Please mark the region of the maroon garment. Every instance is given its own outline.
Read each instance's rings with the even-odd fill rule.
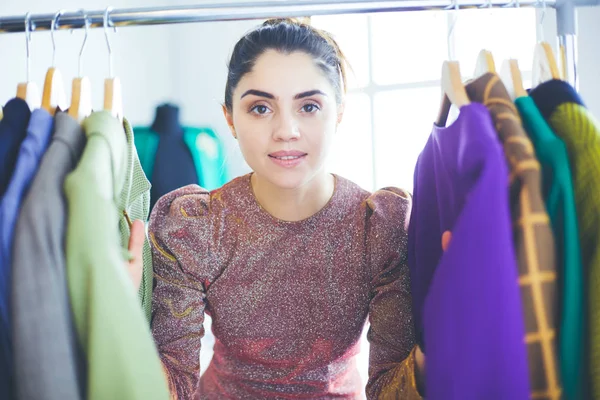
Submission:
[[[334,195],[324,208],[309,218],[296,222],[279,221],[260,207],[252,192],[249,174],[209,193],[194,184],[162,196],[152,212],[150,227],[156,283],[154,294],[152,330],[173,391],[180,398],[213,399],[279,399],[284,398],[357,399],[364,390],[354,360],[366,318],[370,316],[370,366],[366,397],[376,399],[382,391],[394,391],[403,399],[414,395],[413,366],[404,363],[415,343],[411,307],[409,273],[406,263],[406,231],[411,203],[409,194],[398,189],[384,189],[372,195],[346,179],[336,176]],[[214,355],[210,365],[198,383],[200,340],[203,334],[203,315],[205,311],[213,318]]]

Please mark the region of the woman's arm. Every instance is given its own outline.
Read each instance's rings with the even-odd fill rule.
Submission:
[[[408,193],[396,188],[389,188],[377,192],[367,200],[367,254],[372,275],[369,311],[370,328],[367,337],[370,343],[369,378],[366,390],[368,399],[420,399],[417,380],[422,381],[423,375],[417,365],[424,364],[422,355],[416,346],[410,289],[410,276],[407,264],[407,227],[411,206],[411,199]]]
[[[197,186],[187,186],[163,196],[154,207],[149,226],[149,236],[152,250],[155,285],[152,304],[152,331],[166,375],[172,398],[179,399],[192,398],[197,388],[200,368],[199,359],[201,340],[204,334],[205,286],[210,281],[208,272],[205,267],[208,254],[209,219],[206,213],[209,193]]]

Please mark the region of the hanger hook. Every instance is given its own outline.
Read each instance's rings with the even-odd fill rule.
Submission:
[[[539,29],[539,36],[541,41],[544,41],[544,29],[543,24],[545,19],[546,13],[546,9],[547,3],[546,5],[546,0],[542,0],[542,14],[540,18]]]
[[[54,16],[51,23],[51,37],[53,50],[52,63],[52,67],[55,67],[56,49],[54,33],[57,28],[58,24],[58,21],[60,17],[65,11],[66,10],[59,10]]]
[[[78,76],[81,77],[82,75],[82,58],[86,44],[87,40],[89,27],[90,25],[90,21],[87,14],[82,8],[79,12],[79,13],[83,15],[85,32],[84,39],[79,55],[78,64]]]
[[[454,60],[454,44],[451,40],[457,22],[459,7],[458,0],[452,0],[452,4],[444,9],[449,10],[453,10],[452,14],[452,22],[449,28],[448,33],[447,40],[448,44],[449,58]]]
[[[27,83],[30,79],[30,51],[31,35],[31,31],[35,29],[35,25],[31,20],[31,16],[30,12],[25,13],[24,25],[25,29],[26,45],[26,71]]]
[[[109,78],[113,78],[113,59],[112,50],[108,35],[108,28],[112,26],[114,29],[115,34],[117,30],[110,20],[110,13],[113,9],[113,6],[108,6],[104,12],[103,23],[105,38],[108,50],[109,60]]]

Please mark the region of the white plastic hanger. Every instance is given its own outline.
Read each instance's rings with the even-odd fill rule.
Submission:
[[[47,71],[44,84],[41,105],[41,107],[53,115],[55,114],[57,107],[61,110],[66,110],[67,105],[65,89],[64,88],[62,76],[59,70],[55,67],[56,49],[54,34],[60,15],[65,11],[60,9],[55,15],[51,24],[51,36],[53,48],[52,66]]]
[[[18,84],[16,97],[25,100],[31,110],[39,108],[41,103],[40,92],[38,87],[35,83],[30,81],[30,53],[31,33],[31,29],[34,28],[30,18],[30,13],[28,12],[25,16],[25,21],[26,53],[26,82],[20,83]]]
[[[104,17],[104,29],[105,37],[108,49],[109,59],[109,77],[104,82],[104,110],[110,111],[110,113],[121,121],[123,120],[123,113],[122,90],[121,83],[118,77],[114,76],[113,73],[112,50],[108,36],[108,28],[110,24],[109,14],[112,8],[110,6],[105,10]]]
[[[90,23],[88,18],[84,11],[83,12],[85,24],[85,35],[81,50],[80,51],[78,63],[78,77],[74,78],[72,82],[72,91],[71,102],[68,113],[71,117],[81,122],[92,113],[92,101],[91,84],[89,78],[85,76],[82,76],[82,57],[86,43],[88,34],[88,30]]]

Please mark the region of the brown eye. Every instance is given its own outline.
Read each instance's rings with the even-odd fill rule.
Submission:
[[[263,105],[256,105],[250,109],[250,112],[260,115],[264,115],[268,113],[269,112],[269,108]]]
[[[320,109],[319,108],[318,105],[317,105],[313,103],[308,103],[310,104],[306,104],[302,107],[302,111],[306,113],[313,113]]]

